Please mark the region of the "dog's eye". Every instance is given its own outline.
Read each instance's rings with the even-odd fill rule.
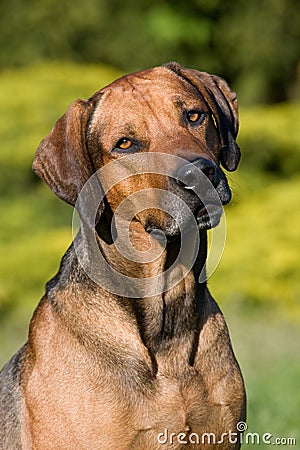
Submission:
[[[186,117],[188,122],[193,126],[200,125],[204,119],[205,115],[203,112],[195,110],[189,110],[191,111],[186,111]]]
[[[119,139],[112,149],[111,151],[114,153],[119,154],[133,153],[138,151],[140,147],[139,143],[126,137],[122,137],[124,138]]]
[[[119,140],[116,145],[115,148],[123,150],[127,150],[131,148],[133,144],[133,143],[130,139],[126,138],[123,138]]]

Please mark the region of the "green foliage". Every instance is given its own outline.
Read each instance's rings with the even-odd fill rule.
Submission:
[[[297,0],[240,0],[236,2],[229,0],[192,0],[185,2],[178,0],[129,0],[125,2],[120,0],[46,0],[42,2],[35,0],[12,0],[0,3],[0,67],[4,68],[13,65],[22,65],[44,59],[65,59],[83,62],[101,62],[112,65],[126,71],[138,70],[172,60],[177,60],[184,65],[219,74],[229,80],[238,91],[240,99],[248,103],[286,100],[300,95],[299,88],[300,13]]]
[[[269,309],[292,320],[300,321],[300,281],[299,276],[300,264],[299,260],[300,246],[299,235],[300,211],[297,207],[300,189],[300,131],[298,126],[300,118],[300,104],[282,104],[273,106],[242,109],[240,114],[241,126],[239,141],[242,151],[242,158],[238,173],[233,180],[233,189],[235,193],[233,201],[226,209],[227,227],[227,240],[222,261],[211,281],[211,287],[217,298],[234,300],[245,310]]]
[[[98,89],[119,75],[118,71],[102,66],[83,66],[64,63],[50,63],[46,65],[35,65],[18,70],[5,70],[1,75],[0,93],[1,97],[0,122],[0,133],[2,141],[0,157],[0,186],[1,192],[8,194],[14,191],[20,193],[35,183],[36,179],[31,170],[31,166],[34,150],[38,145],[42,137],[47,134],[57,120],[65,111],[71,102],[78,97],[87,98]]]
[[[227,238],[224,254],[220,265],[211,280],[211,287],[217,298],[238,303],[242,309],[250,310],[262,308],[272,310],[272,314],[282,315],[291,320],[300,320],[300,306],[299,302],[300,290],[299,270],[300,266],[299,258],[300,246],[298,226],[300,222],[300,211],[297,206],[300,189],[300,180],[296,179],[273,181],[266,175],[260,174],[261,179],[250,185],[251,180],[247,180],[247,187],[243,179],[243,172],[238,179],[243,187],[235,196],[233,204],[228,206],[226,210],[227,228]]]
[[[286,178],[300,173],[300,131],[299,127],[300,119],[300,111],[299,104],[280,104],[267,107],[255,107],[242,110],[240,115],[241,127],[239,138],[240,146],[244,149],[242,162],[242,166],[249,172],[258,171],[266,173],[269,175],[280,176]]]
[[[299,65],[300,11],[297,5],[297,1],[291,0],[261,0],[240,0],[227,5],[224,1],[224,11],[220,18],[219,25],[217,29],[217,40],[223,39],[223,62],[230,72],[230,78],[236,80],[235,88],[245,103],[251,104],[264,103],[270,101],[278,101],[288,98],[293,99],[296,94],[295,80],[298,76]],[[238,75],[234,76],[235,71]]]

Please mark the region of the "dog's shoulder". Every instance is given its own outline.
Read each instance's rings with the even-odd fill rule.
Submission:
[[[20,384],[20,379],[26,346],[26,343],[11,359],[3,368],[0,373],[0,396],[1,400],[0,407],[0,449],[12,449],[17,450],[21,448],[20,427],[20,403],[21,399]]]
[[[54,277],[47,282],[46,287],[46,294],[49,299],[53,299],[58,291],[62,291],[65,289],[75,285],[77,289],[81,286],[91,291],[92,292],[95,288],[95,284],[88,276],[78,258],[78,252],[83,252],[86,250],[82,248],[82,238],[80,232],[76,237],[63,256],[61,260],[58,272]],[[89,257],[87,256],[83,256],[82,258]]]

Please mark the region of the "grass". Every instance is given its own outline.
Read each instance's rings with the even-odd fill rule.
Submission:
[[[247,423],[249,432],[257,432],[261,436],[265,433],[270,433],[275,437],[293,437],[300,443],[299,420],[299,413],[300,395],[297,386],[299,381],[300,373],[299,358],[299,328],[297,324],[278,319],[271,306],[268,311],[259,312],[255,311],[249,312],[241,312],[237,305],[232,304],[224,305],[223,309],[229,328],[235,352],[243,373],[247,392]],[[268,448],[267,444],[262,444],[258,446],[248,446],[252,448]]]
[[[299,169],[300,148],[299,105],[281,105],[274,107],[260,107],[241,111],[241,127],[240,140],[243,156],[239,172],[230,176],[235,195],[232,204],[226,208],[227,240],[221,263],[209,281],[211,291],[224,311],[230,328],[236,352],[244,373],[248,395],[248,423],[250,431],[265,432],[284,437],[297,436],[300,398],[298,383],[300,372],[298,360],[299,348],[300,245],[299,234],[300,211],[297,205],[300,190]],[[0,366],[25,341],[30,317],[44,291],[44,283],[55,274],[61,257],[71,241],[71,223],[72,209],[56,198],[32,173],[31,166],[35,148],[74,99],[87,97],[119,75],[111,68],[96,66],[83,66],[64,63],[47,63],[21,69],[5,71],[0,74],[1,107],[0,116],[1,149],[0,158],[0,210],[1,216],[0,241]]]

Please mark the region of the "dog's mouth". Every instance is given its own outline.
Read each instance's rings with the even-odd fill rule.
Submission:
[[[160,223],[160,224],[150,220],[145,227],[145,230],[158,240],[167,239],[169,242],[180,237],[180,235],[188,232],[195,227],[199,230],[208,230],[217,226],[220,222],[223,212],[223,208],[221,204],[210,203],[204,206],[203,204],[197,207],[194,211],[190,211],[190,216],[185,218],[183,214],[178,213],[176,218],[166,215],[166,220],[164,224]]]
[[[195,214],[196,222],[197,220],[198,228],[201,230],[210,229],[216,227],[220,222],[223,213],[223,209],[221,205],[222,204],[208,204],[204,206],[200,206],[197,210]]]

